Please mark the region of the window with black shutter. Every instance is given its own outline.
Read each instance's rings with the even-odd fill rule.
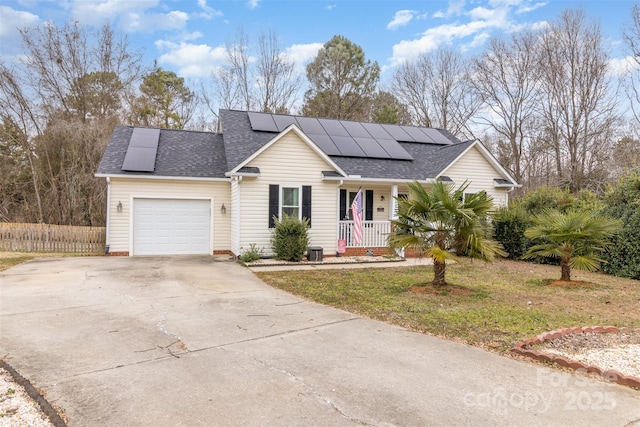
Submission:
[[[365,198],[364,202],[365,206],[365,216],[364,220],[367,221],[372,221],[373,219],[373,194],[374,194],[373,190],[365,190]]]
[[[311,211],[312,199],[312,193],[311,186],[302,186],[302,215],[301,213],[302,218],[307,218],[309,229],[311,226],[311,221],[312,215]]]
[[[280,218],[279,193],[279,185],[269,185],[269,213],[268,224],[269,228],[275,228],[275,223],[274,218]]]
[[[269,228],[275,228],[275,218],[281,219],[283,214],[285,214],[299,218],[307,218],[309,222],[309,227],[311,227],[311,217],[312,197],[311,186],[293,187],[282,186],[273,184],[269,186]]]

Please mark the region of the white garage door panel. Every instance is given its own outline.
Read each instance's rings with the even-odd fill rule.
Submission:
[[[133,255],[194,254],[208,254],[210,250],[210,200],[156,199],[134,199],[134,212]]]

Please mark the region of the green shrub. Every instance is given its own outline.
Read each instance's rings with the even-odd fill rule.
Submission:
[[[243,254],[239,257],[240,261],[248,263],[259,260],[263,255],[263,248],[258,248],[255,243],[251,243],[249,249],[242,253]]]
[[[519,259],[534,244],[524,236],[524,231],[533,224],[529,218],[548,209],[554,209],[564,213],[570,210],[582,210],[599,211],[604,206],[598,199],[595,193],[585,190],[580,191],[577,197],[573,195],[567,190],[548,187],[541,187],[530,191],[524,195],[514,200],[507,209],[503,208],[498,210],[493,220],[494,238],[501,243],[511,259]],[[540,258],[533,261],[539,263],[557,264],[557,260]]]
[[[493,222],[494,236],[495,240],[501,243],[504,249],[508,254],[508,258],[513,259],[520,259],[531,245],[531,241],[524,236],[524,231],[533,224],[529,219],[529,215],[520,207],[514,207],[512,208],[500,208],[493,217]]]
[[[275,219],[275,228],[272,233],[271,240],[272,248],[276,259],[288,261],[295,261],[297,262],[302,260],[309,244],[308,231],[308,221],[306,218],[301,220],[295,217],[284,214],[282,220]]]
[[[602,212],[608,215],[623,221],[623,228],[612,240],[612,244],[602,256],[607,263],[603,265],[602,270],[608,274],[635,279],[640,279],[640,171],[635,171],[620,179],[617,184],[606,193],[604,200],[606,206]]]

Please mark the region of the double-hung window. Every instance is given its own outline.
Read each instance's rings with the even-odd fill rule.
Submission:
[[[280,216],[281,218],[284,214],[295,217],[300,218],[301,212],[301,206],[300,187],[286,187],[282,186],[281,189],[281,209]]]

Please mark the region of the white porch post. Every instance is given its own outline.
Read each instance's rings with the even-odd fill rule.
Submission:
[[[398,186],[396,185],[392,185],[391,190],[390,206],[389,207],[390,211],[390,215],[389,216],[390,220],[396,220],[397,218],[397,202],[396,198],[398,195]]]
[[[390,203],[390,220],[398,220],[397,209],[397,202],[396,198],[398,195],[398,185],[392,185],[391,192],[392,195]],[[396,249],[397,255],[404,258],[405,253],[404,252],[404,248]]]

